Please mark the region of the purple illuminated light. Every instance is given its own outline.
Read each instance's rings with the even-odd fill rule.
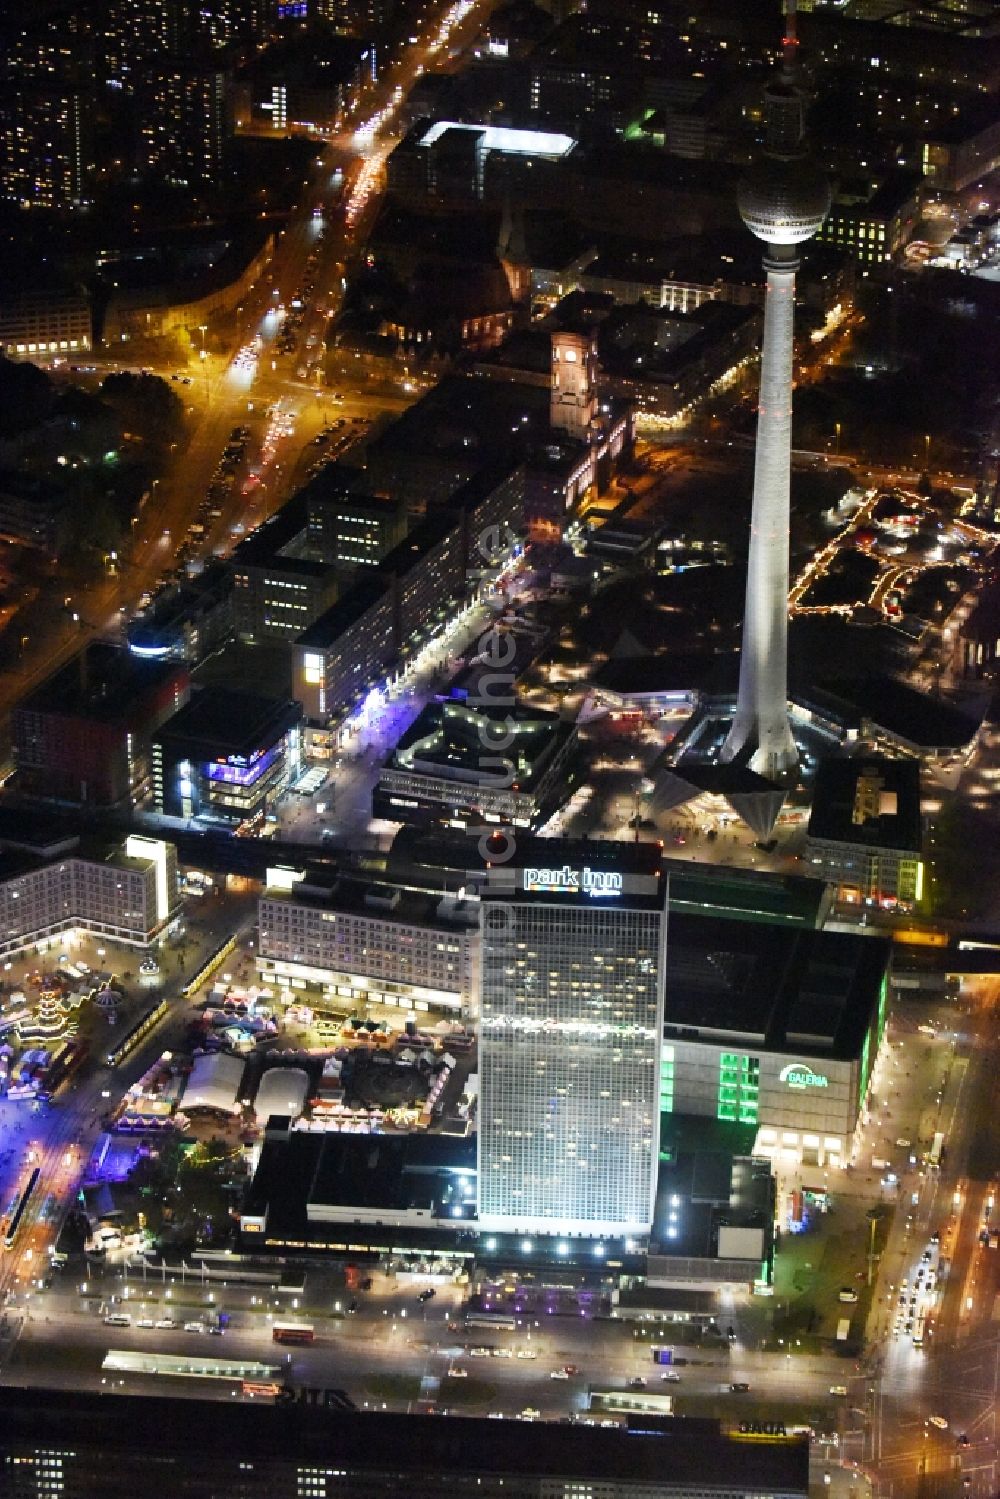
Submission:
[[[262,755],[253,757],[252,763],[248,766],[241,766],[226,762],[209,762],[204,766],[205,775],[210,781],[242,786],[248,786],[254,784],[276,760],[281,753],[283,746],[279,743]]]

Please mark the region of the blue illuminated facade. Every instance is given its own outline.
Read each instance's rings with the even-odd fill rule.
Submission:
[[[261,819],[300,768],[300,706],[293,702],[259,697],[246,692],[215,688],[200,692],[159,731],[153,746],[153,774],[155,809],[168,816],[241,825]]]

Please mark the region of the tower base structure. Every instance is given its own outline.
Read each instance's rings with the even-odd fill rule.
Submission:
[[[759,838],[767,838],[771,834],[788,794],[798,782],[797,769],[779,778],[773,779],[761,775],[744,763],[702,760],[684,756],[672,773],[697,791],[722,796],[742,822]]]

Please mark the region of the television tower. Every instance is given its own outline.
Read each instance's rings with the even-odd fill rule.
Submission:
[[[798,245],[817,234],[832,202],[828,184],[807,158],[804,139],[804,96],[798,82],[795,0],[782,0],[785,20],[781,71],[765,92],[765,142],[763,158],[739,184],[738,205],[743,222],[765,245],[766,288],[749,554],[738,694],[734,718],[721,752],[722,761],[738,764],[779,785],[789,785],[797,771],[798,757],[787,710],[787,600],[789,588],[789,514],[794,296]]]

